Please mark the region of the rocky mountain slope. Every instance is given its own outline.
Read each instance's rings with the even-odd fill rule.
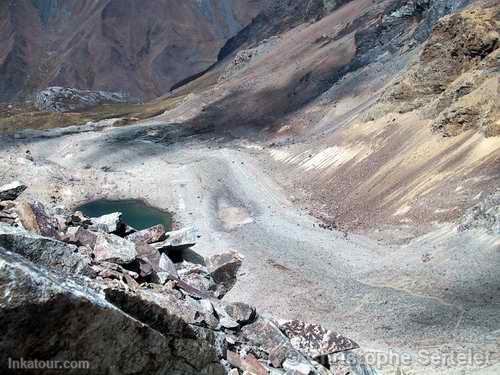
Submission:
[[[499,368],[500,296],[498,292],[500,145],[498,106],[499,4],[492,0],[353,0],[349,1],[276,0],[215,53],[219,60],[206,71],[183,80],[173,91],[144,104],[107,105],[82,113],[23,112],[21,105],[6,109],[8,134],[0,134],[0,182],[25,181],[30,204],[6,202],[1,208],[1,262],[4,286],[14,286],[22,306],[30,306],[28,295],[49,291],[73,310],[75,300],[98,317],[111,317],[110,326],[141,331],[135,337],[140,348],[152,337],[163,355],[154,356],[149,363],[156,370],[166,361],[184,370],[219,371],[223,359],[241,370],[261,375],[263,365],[283,373],[285,362],[279,341],[318,361],[311,343],[298,333],[309,327],[322,334],[324,329],[300,321],[319,323],[333,332],[343,332],[377,358],[380,353],[397,361],[376,361],[377,373],[388,375],[498,374]],[[91,219],[70,216],[71,208],[89,200],[133,198],[175,213],[176,221],[199,228],[196,247],[187,263],[209,259],[234,248],[244,256],[236,282],[224,297],[224,305],[242,301],[255,306],[260,318],[270,311],[276,319],[255,334],[246,327],[255,325],[228,320],[213,298],[192,297],[193,289],[217,293],[218,284],[208,268],[178,263],[176,284],[158,282],[163,270],[151,268],[148,283],[143,279],[149,255],[159,268],[158,249],[141,254],[122,230],[110,239]],[[192,363],[168,345],[181,346],[185,337],[169,326],[164,301],[187,308],[180,328],[197,329],[188,346],[200,362]],[[62,260],[51,256],[17,251],[39,265],[35,266],[11,253],[20,242],[46,243],[47,239],[58,249],[88,241]],[[62,289],[51,260],[60,268],[72,268],[82,256],[101,274],[84,281],[71,279],[71,287]],[[324,369],[310,360],[298,373],[311,373],[310,364],[320,373],[367,375],[372,369],[347,361],[348,368],[334,368],[336,356],[330,353]],[[432,363],[417,360],[422,350],[442,359],[474,353],[487,356],[486,362]],[[223,332],[228,351],[222,357],[210,335]],[[53,307],[53,300],[35,299],[43,312]],[[37,216],[41,206],[33,201],[41,201],[50,214]],[[278,318],[299,320],[280,328]],[[19,349],[25,348],[12,331],[9,336]],[[39,239],[47,216],[53,224]],[[137,365],[149,369],[140,350]],[[31,208],[33,220],[20,219]],[[119,340],[117,345],[129,354],[127,344]],[[50,353],[66,354],[56,344]],[[107,65],[102,78],[114,75]],[[208,315],[199,309],[211,306],[215,308]],[[63,3],[55,1],[43,14]],[[117,256],[111,244],[120,244]],[[33,279],[43,281],[31,289]],[[22,61],[8,67],[24,67]],[[308,330],[306,338],[318,338]],[[12,70],[5,77],[16,78]]]
[[[315,8],[314,17],[298,20],[278,6],[273,14],[278,31],[259,17],[229,42],[223,50],[221,62],[206,75],[178,90],[179,94],[192,93],[191,99],[165,115],[166,121],[181,121],[202,127],[213,123],[220,132],[266,139],[273,147],[267,151],[276,162],[273,169],[305,207],[332,224],[347,228],[368,227],[378,224],[426,223],[457,218],[480,191],[491,191],[498,179],[499,144],[498,95],[498,50],[499,42],[498,5],[491,1],[414,1],[352,1],[334,9]]]
[[[329,375],[360,368],[367,374],[372,374],[372,368],[362,362],[356,351],[360,347],[350,339],[319,326],[295,320],[281,321],[256,313],[255,308],[245,303],[225,303],[219,300],[234,286],[243,259],[237,252],[227,252],[204,259],[184,251],[194,245],[197,237],[192,227],[167,233],[161,224],[138,232],[126,225],[119,212],[90,219],[79,212],[49,214],[42,203],[16,200],[27,187],[18,182],[0,187],[0,287],[3,292],[0,298],[0,321],[7,327],[0,341],[0,368],[7,372],[9,360],[21,358],[25,361],[55,361],[59,358],[84,365],[84,370],[105,374],[113,369],[121,374],[137,373],[182,375],[195,374],[239,374],[239,370],[255,375],[295,373],[317,375]],[[37,369],[38,374],[53,373],[51,368]],[[344,361],[337,358],[341,352],[350,359]]]
[[[177,82],[205,69],[215,62],[219,50],[227,40],[248,24],[268,1],[264,0],[192,0],[179,2],[170,0],[153,1],[123,0],[71,0],[67,1],[49,0],[7,0],[0,3],[0,101],[12,100],[31,94],[34,90],[54,86],[124,92],[133,97],[150,99],[166,92]]]

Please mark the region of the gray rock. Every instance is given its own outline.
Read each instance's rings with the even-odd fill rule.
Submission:
[[[91,225],[92,221],[81,212],[77,211],[72,214],[72,215],[68,217],[67,224],[69,226],[80,226],[87,227]]]
[[[156,248],[161,251],[178,250],[187,248],[195,245],[197,238],[197,230],[193,227],[187,227],[176,231],[166,232],[166,240],[161,242],[155,243],[152,245]]]
[[[89,229],[91,229],[107,233],[111,233],[115,234],[120,233],[124,233],[126,229],[126,224],[122,220],[122,214],[118,212],[96,217],[90,219],[92,223]]]
[[[157,280],[156,274],[160,271],[159,265],[160,261],[160,255],[159,251],[154,248],[150,245],[144,242],[135,243],[136,250],[140,276],[144,278],[149,276],[153,276],[153,280]]]
[[[338,352],[350,350],[360,347],[355,342],[343,336],[326,329],[316,324],[305,323],[298,320],[279,321],[279,328],[290,340],[295,349],[299,350],[304,354],[314,358]]]
[[[244,303],[238,302],[234,303],[226,304],[225,309],[226,313],[233,319],[239,323],[239,324],[244,325],[250,323],[254,320],[256,312],[254,307]]]
[[[0,223],[0,246],[8,250],[21,255],[27,258],[33,262],[67,274],[91,274],[89,264],[91,260],[76,252],[76,247],[72,246],[60,241],[35,234],[20,228]]]
[[[3,328],[0,340],[0,363],[7,363],[8,359],[33,358],[35,352],[37,358],[48,360],[87,361],[91,373],[109,373],[110,369],[116,374],[151,374],[190,375],[200,374],[223,375],[223,370],[218,357],[218,340],[215,334],[201,333],[193,329],[179,317],[166,311],[147,310],[148,304],[142,305],[141,299],[125,298],[119,303],[128,310],[124,312],[105,299],[103,295],[67,276],[61,277],[33,264],[22,257],[0,249],[0,304],[0,323]],[[36,371],[41,374],[53,373],[52,369]],[[147,322],[141,322],[138,316],[147,318]]]
[[[124,311],[139,320],[149,325],[160,332],[170,335],[189,335],[190,329],[188,325],[202,325],[207,319],[202,312],[201,306],[195,306],[190,301],[181,299],[167,287],[157,286],[153,289],[148,289],[140,288],[133,290],[119,286],[112,285],[104,290],[106,299],[122,309]]]
[[[356,350],[352,350],[328,355],[328,359],[331,371],[336,375],[378,375],[379,373],[375,368],[365,362],[362,356],[358,354]]]
[[[223,303],[217,300],[213,299],[210,300],[210,301],[219,319],[219,328],[236,329],[237,329],[241,326],[236,321],[228,315],[225,309],[225,307]]]
[[[116,282],[117,285],[121,285],[135,290],[141,286],[135,281],[133,276],[133,272],[126,270],[122,267],[114,263],[106,262],[100,262],[98,263],[93,263],[91,266],[96,274],[96,278],[105,279],[103,280],[109,283],[112,282]]]
[[[135,243],[141,242],[150,244],[152,243],[159,242],[165,240],[166,232],[163,226],[161,224],[139,231],[133,233],[127,236],[126,238],[131,241]]]
[[[165,272],[169,274],[171,276],[175,278],[179,278],[177,271],[174,264],[166,254],[161,254],[159,264],[159,268],[160,272]]]
[[[92,249],[94,249],[97,240],[98,234],[89,230],[85,229],[79,226],[77,227],[69,227],[63,237],[64,241],[74,244],[78,246],[86,246]]]
[[[233,287],[236,282],[237,273],[242,264],[243,257],[235,251],[230,251],[212,256],[206,259],[206,264],[210,274],[217,285],[216,291],[216,295],[221,298]]]
[[[294,348],[288,337],[280,330],[276,322],[265,316],[260,316],[252,323],[241,328],[241,335],[243,340],[246,340],[254,346],[259,347],[266,352],[273,355],[269,357],[275,364],[283,364],[288,360],[287,364],[291,367],[294,363],[308,366],[314,374],[314,367],[307,357],[301,352]]]
[[[178,275],[181,280],[195,288],[203,291],[208,292],[215,288],[216,285],[211,278],[207,271],[206,267],[196,264],[192,264],[187,262],[183,262],[181,267],[178,270]]]
[[[113,234],[102,233],[98,233],[94,249],[95,261],[106,261],[119,264],[126,264],[134,261],[137,255],[136,247],[134,243]]]
[[[51,87],[40,91],[34,96],[34,103],[37,108],[42,111],[53,112],[68,112],[82,110],[103,104],[124,103],[129,100],[128,96],[121,93],[117,93],[101,91],[78,90],[78,89],[58,87]]]
[[[11,201],[17,199],[22,192],[27,189],[27,186],[18,181],[14,181],[14,182],[4,185],[0,187],[0,201]]]
[[[457,229],[460,232],[475,228],[478,229],[483,229],[494,235],[500,235],[500,189],[488,195],[484,194],[479,194],[475,199],[479,200],[479,202],[465,211],[464,215],[461,220],[461,222]]]

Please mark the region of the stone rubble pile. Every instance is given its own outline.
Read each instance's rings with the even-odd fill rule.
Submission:
[[[161,224],[138,232],[126,224],[119,213],[89,219],[79,212],[63,215],[50,213],[40,202],[29,202],[17,199],[27,187],[18,182],[0,187],[0,322],[5,331],[0,340],[0,363],[5,364],[9,358],[59,360],[88,360],[92,369],[102,373],[113,369],[113,373],[190,374],[304,374],[338,375],[357,374],[376,374],[375,370],[364,364],[357,352],[358,345],[350,339],[319,326],[295,320],[281,321],[257,312],[255,308],[245,303],[227,303],[221,300],[234,285],[243,257],[235,251],[228,251],[205,259],[189,249],[195,244],[197,236],[195,229],[190,227],[168,233]],[[349,360],[339,360],[339,353]]]
[[[132,100],[124,93],[100,91],[80,90],[72,88],[56,87],[50,87],[36,93],[34,97],[34,103],[37,109],[48,112],[65,112],[80,111],[100,105],[107,104],[126,103]]]
[[[497,190],[488,195],[487,195],[482,192],[473,199],[479,202],[465,211],[461,221],[457,228],[459,232],[461,232],[475,228],[481,228],[494,235],[500,235],[500,189]]]

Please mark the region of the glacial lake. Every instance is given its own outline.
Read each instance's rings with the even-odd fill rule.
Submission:
[[[89,217],[96,217],[116,212],[122,212],[122,220],[132,227],[138,230],[144,229],[161,223],[167,231],[172,229],[172,214],[146,204],[140,200],[109,200],[101,199],[84,204],[76,208],[75,211],[80,211],[85,215]]]

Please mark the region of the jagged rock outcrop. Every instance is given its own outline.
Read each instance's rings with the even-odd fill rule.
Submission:
[[[0,362],[4,367],[10,358],[49,360],[83,361],[85,366],[98,373],[108,373],[111,369],[121,374],[147,373],[152,374],[223,374],[222,366],[218,362],[214,343],[206,337],[200,338],[180,316],[176,316],[174,312],[162,315],[165,320],[176,323],[175,330],[159,329],[130,316],[131,308],[123,310],[125,303],[114,306],[115,299],[101,293],[67,276],[62,277],[0,248],[0,288],[3,292],[0,297],[0,322],[4,328],[0,340]],[[54,370],[36,370],[40,375]],[[156,315],[148,314],[150,321]],[[144,312],[149,311],[142,307]],[[131,297],[129,303],[134,301]]]
[[[474,228],[478,228],[483,229],[495,235],[500,235],[500,191],[498,190],[488,195],[481,193],[475,198],[479,200],[479,202],[468,209],[467,209],[458,227],[458,231],[465,231]]]
[[[451,137],[469,129],[477,129],[487,136],[495,136],[500,134],[500,129],[496,117],[496,100],[498,85],[495,67],[499,54],[499,26],[496,17],[497,11],[494,6],[481,9],[476,7],[442,18],[435,26],[430,37],[426,42],[417,60],[408,71],[385,92],[380,101],[395,110],[402,113],[425,107],[423,113],[433,120],[431,125],[434,131]]]
[[[41,111],[54,112],[73,112],[80,111],[104,104],[110,104],[125,103],[131,100],[127,95],[120,93],[116,93],[101,91],[80,90],[72,88],[55,87],[51,87],[40,91],[34,97],[34,103],[37,109]]]
[[[0,246],[19,254],[34,262],[70,275],[83,273],[88,275],[90,260],[78,252],[76,247],[54,239],[38,235],[27,231],[21,228],[2,223],[0,223]]]
[[[262,316],[251,306],[241,302],[227,304],[219,299],[233,287],[243,258],[234,250],[207,258],[204,264],[194,264],[182,255],[184,247],[192,245],[193,238],[186,242],[180,241],[186,233],[193,233],[192,229],[166,233],[159,227],[150,228],[133,237],[122,232],[109,233],[109,225],[95,225],[96,218],[87,218],[78,212],[56,220],[44,211],[44,216],[33,215],[32,221],[20,220],[16,213],[12,223],[0,223],[0,322],[5,329],[0,340],[0,364],[6,364],[8,359],[81,361],[87,368],[103,374],[112,370],[123,374],[150,373],[222,375],[226,373],[281,374],[287,373],[333,375],[316,357],[353,349],[356,345],[352,341],[318,326],[297,321],[280,323],[271,317]],[[62,239],[43,237],[20,227],[23,221],[34,231],[38,231],[40,217],[45,221],[64,223],[53,236]],[[0,214],[9,206],[44,207],[36,203],[4,201],[0,207]],[[174,241],[176,249],[161,247],[158,251],[153,245],[165,237]],[[120,215],[107,215],[107,222],[121,222]]]

